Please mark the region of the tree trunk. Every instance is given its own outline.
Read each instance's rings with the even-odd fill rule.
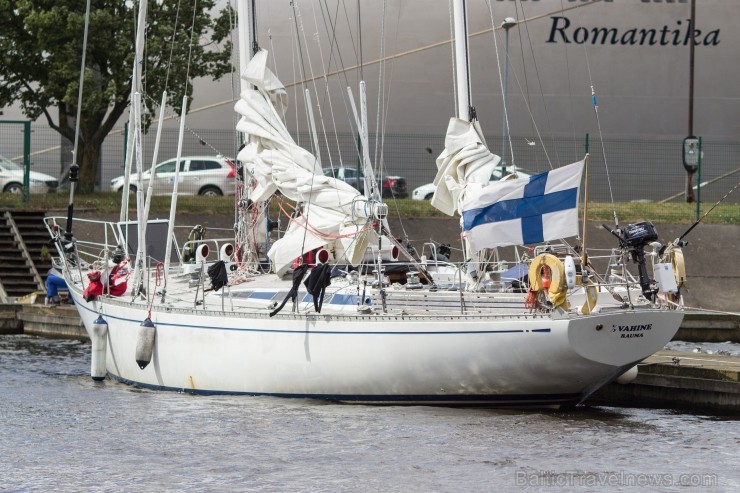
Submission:
[[[90,142],[80,143],[80,148],[77,155],[81,156],[78,187],[79,192],[84,194],[94,192],[102,145],[102,143]]]

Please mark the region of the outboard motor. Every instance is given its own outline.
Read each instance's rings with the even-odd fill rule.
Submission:
[[[644,247],[652,242],[657,241],[658,237],[657,231],[652,223],[648,221],[645,221],[633,224],[629,224],[621,231],[621,235],[612,230],[608,226],[602,225],[619,239],[621,247],[628,249],[633,260],[638,265],[639,280],[643,296],[650,301],[654,301],[657,289],[651,287],[651,280],[647,272]]]

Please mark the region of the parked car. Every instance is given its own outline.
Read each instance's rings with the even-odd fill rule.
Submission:
[[[437,187],[432,182],[415,188],[412,192],[412,199],[417,200],[431,200]],[[516,166],[506,166],[506,174],[503,176],[507,176],[516,173],[518,178],[523,178],[532,176],[531,174],[524,171],[520,168]],[[496,167],[491,176],[490,183],[496,182],[502,179],[502,168]]]
[[[190,157],[181,157],[178,179],[178,194],[212,196],[231,195],[235,194],[236,186],[236,166],[231,160],[222,156],[192,156]],[[176,159],[170,159],[157,165],[154,170],[153,195],[167,195],[172,194],[176,168]],[[124,175],[110,180],[110,191],[122,192],[124,184]],[[141,187],[144,192],[149,185],[150,177],[150,169],[142,173],[142,180]],[[130,188],[132,192],[136,191],[139,187],[137,174],[132,172],[130,178]]]
[[[357,168],[341,167],[324,168],[323,172],[325,176],[337,178],[349,184],[364,194],[364,175],[361,169],[359,175]],[[398,176],[384,176],[377,181],[383,198],[408,198],[405,178]]]
[[[7,158],[0,156],[0,191],[8,193],[22,193],[23,187],[25,168],[23,165],[14,162]],[[34,171],[30,171],[29,178],[29,193],[56,193],[59,185],[59,183],[57,179],[49,175]]]

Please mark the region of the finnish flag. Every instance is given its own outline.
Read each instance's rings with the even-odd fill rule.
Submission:
[[[499,246],[533,244],[578,235],[578,202],[580,185],[584,164],[584,160],[541,174],[530,177],[493,183],[465,195],[462,205],[462,217],[463,227],[472,251]]]

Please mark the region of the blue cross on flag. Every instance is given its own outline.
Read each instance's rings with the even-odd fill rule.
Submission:
[[[526,178],[497,182],[465,194],[462,205],[462,216],[463,228],[472,251],[499,246],[533,244],[578,235],[578,205],[579,191],[584,161],[581,161],[541,174]]]

